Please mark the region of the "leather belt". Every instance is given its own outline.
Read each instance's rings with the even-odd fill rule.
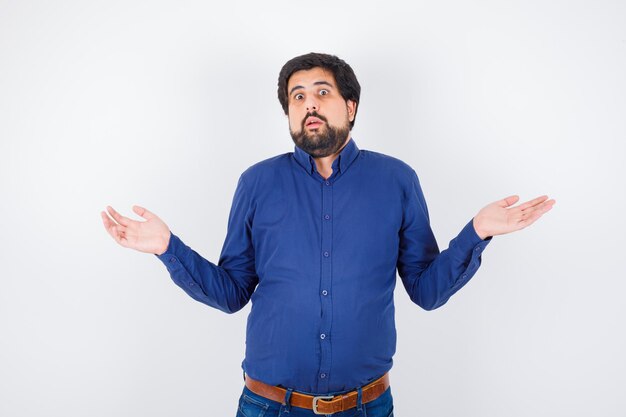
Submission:
[[[354,390],[349,392],[332,396],[314,396],[301,393],[293,390],[290,399],[290,404],[297,407],[313,410],[315,414],[332,414],[340,412],[356,407],[357,401],[358,391]],[[245,375],[245,384],[247,388],[258,395],[280,403],[284,405],[284,401],[287,390],[278,386],[269,385]],[[362,403],[364,404],[374,400],[384,393],[390,385],[389,380],[389,374],[387,371],[383,376],[363,387],[362,388]]]

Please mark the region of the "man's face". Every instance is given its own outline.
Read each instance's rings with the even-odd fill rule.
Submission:
[[[350,129],[350,122],[354,119],[356,106],[354,101],[343,99],[339,92],[332,72],[319,67],[294,72],[288,80],[287,90],[289,95],[288,115],[290,132],[295,144],[306,152],[315,157],[323,157],[331,155],[338,151],[349,137]]]

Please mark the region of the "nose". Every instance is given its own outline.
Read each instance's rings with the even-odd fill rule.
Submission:
[[[319,110],[319,104],[316,99],[314,95],[309,95],[308,97],[307,95],[305,106],[306,104],[306,109],[308,112],[315,111]]]

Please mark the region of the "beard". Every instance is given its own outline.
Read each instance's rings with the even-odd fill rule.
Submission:
[[[325,157],[336,153],[342,146],[346,140],[350,131],[348,120],[342,127],[336,127],[329,125],[327,119],[316,112],[313,112],[306,115],[301,124],[301,128],[299,132],[295,132],[290,129],[290,133],[295,145],[313,157]],[[315,130],[310,132],[306,130],[305,125],[306,119],[311,116],[317,117],[325,123]]]

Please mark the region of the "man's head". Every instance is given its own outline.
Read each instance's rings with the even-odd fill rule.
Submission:
[[[336,56],[317,53],[310,53],[290,59],[280,71],[278,83],[278,97],[285,113],[289,119],[289,129],[295,144],[314,157],[324,157],[337,152],[347,139],[354,123],[360,96],[360,86],[351,67]]]

